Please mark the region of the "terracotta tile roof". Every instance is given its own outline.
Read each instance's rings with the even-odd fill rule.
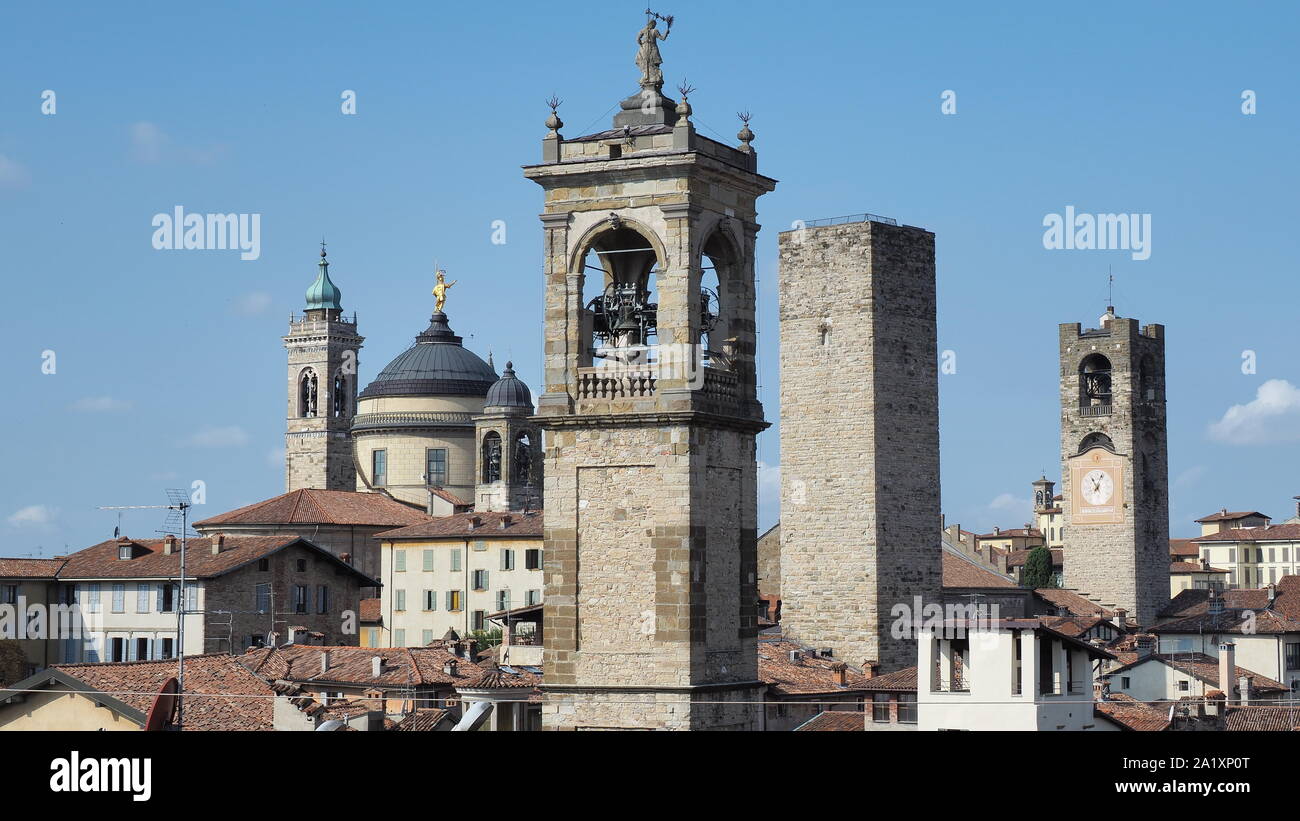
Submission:
[[[1195,543],[1285,541],[1291,541],[1300,540],[1300,523],[1291,523],[1256,527],[1231,529],[1193,539]]]
[[[945,550],[942,554],[943,587],[998,588],[1014,588],[1018,586],[1014,582],[992,571],[977,565],[965,558],[953,554]]]
[[[382,602],[382,598],[368,598],[360,600],[359,607],[359,620],[364,623],[379,623],[382,619],[382,612],[381,608]]]
[[[504,668],[490,669],[471,684],[460,685],[465,689],[536,688],[542,681],[542,675],[518,666],[508,666]]]
[[[846,684],[838,685],[838,673],[833,669],[844,663],[836,659],[804,655],[809,648],[788,639],[760,637],[758,641],[758,659],[759,679],[767,685],[774,694],[786,696],[824,694],[838,694],[863,690],[863,684],[868,681],[862,673],[846,666],[844,673]],[[800,655],[798,662],[790,661],[790,651],[798,651]]]
[[[1007,555],[1008,568],[1023,566],[1029,554],[1033,548],[1010,551]],[[1055,568],[1063,566],[1063,553],[1061,548],[1050,548],[1052,564]]]
[[[1169,541],[1171,556],[1184,556],[1199,557],[1199,549],[1193,539],[1188,538],[1176,539],[1171,538]]]
[[[1040,617],[1044,625],[1059,633],[1075,638],[1079,638],[1102,623],[1111,624],[1109,620],[1095,615],[1089,616],[1067,615],[1069,616],[1044,616]]]
[[[1229,731],[1291,731],[1300,730],[1300,707],[1293,706],[1250,705],[1227,709],[1224,730]]]
[[[859,688],[867,691],[906,692],[917,692],[917,666],[910,667],[872,677],[860,684]]]
[[[1064,607],[1070,614],[1078,616],[1090,616],[1100,614],[1106,618],[1114,618],[1116,614],[1113,610],[1103,608],[1100,604],[1090,601],[1073,590],[1060,588],[1039,588],[1034,590],[1036,596],[1054,607]]]
[[[252,674],[227,653],[186,657],[183,717],[183,731],[235,730],[273,730],[273,690],[266,682]],[[56,665],[53,669],[63,672],[92,689],[109,695],[144,714],[148,712],[154,697],[167,679],[177,675],[176,660],[64,665]]]
[[[239,657],[240,663],[258,675],[271,680],[284,680],[308,684],[335,683],[356,686],[372,686],[378,689],[389,690],[411,687],[449,687],[464,686],[482,676],[484,668],[477,663],[458,657],[447,647],[439,645],[405,648],[364,648],[349,646],[324,647],[320,646],[285,645],[277,648],[252,648]],[[384,666],[379,677],[373,675],[373,659],[376,655],[384,659]],[[449,660],[456,660],[456,671],[453,676],[444,672],[444,667]],[[324,651],[329,651],[329,667],[324,671],[320,668]]]
[[[989,540],[1005,538],[1043,538],[1043,533],[1037,529],[1033,528],[1018,528],[1014,529],[1004,529],[994,533],[978,534],[976,538],[982,540]]]
[[[1222,521],[1231,521],[1249,517],[1254,517],[1271,518],[1257,511],[1230,511],[1222,510],[1213,514],[1194,520],[1198,523],[1208,523]]]
[[[176,541],[172,554],[164,554],[164,539],[129,540],[135,549],[135,558],[127,560],[119,559],[119,546],[128,540],[109,540],[69,555],[59,574],[60,579],[130,578],[174,578],[178,576],[180,563],[180,541]],[[195,537],[188,540],[186,563],[187,578],[210,578],[220,576],[258,559],[265,558],[296,543],[362,578],[362,584],[377,585],[376,581],[367,577],[358,570],[308,541],[294,536],[255,536],[226,534],[223,538],[223,546],[218,554],[212,554],[212,543],[217,537]]]
[[[1093,714],[1107,717],[1125,729],[1135,731],[1163,731],[1169,728],[1170,723],[1167,709],[1162,709],[1140,702],[1125,694],[1111,694],[1106,700],[1096,701]]]
[[[541,538],[543,534],[543,514],[539,510],[525,513],[517,512],[509,513],[497,512],[463,513],[434,518],[424,523],[379,533],[375,538],[386,540],[451,538],[460,539],[471,537],[487,539],[496,536],[514,538]],[[476,517],[480,524],[472,529],[470,525]]]
[[[195,528],[206,528],[226,524],[317,524],[401,527],[427,521],[431,518],[422,511],[378,493],[333,490],[301,489],[195,522]]]
[[[66,559],[0,558],[0,578],[38,578],[53,579],[64,563]]]
[[[865,723],[866,717],[864,712],[831,710],[822,712],[795,728],[795,731],[865,731]]]
[[[1207,568],[1203,567],[1199,562],[1171,562],[1169,571],[1171,574],[1194,573],[1213,573],[1226,574],[1231,571],[1211,567]]]
[[[1219,660],[1206,654],[1197,653],[1157,653],[1138,660],[1133,663],[1109,670],[1106,675],[1111,676],[1150,661],[1158,662],[1201,681],[1214,688],[1223,688],[1219,678]],[[1255,680],[1253,684],[1256,691],[1265,694],[1289,691],[1281,683],[1243,667],[1234,666],[1234,680],[1247,675]],[[1230,684],[1236,686],[1236,680]]]
[[[1181,591],[1158,615],[1160,620],[1151,629],[1158,633],[1206,632],[1211,633],[1240,633],[1248,627],[1259,633],[1300,632],[1300,576],[1285,576],[1275,584],[1276,597],[1270,608],[1267,589],[1227,589],[1220,593],[1223,613],[1210,614],[1210,590],[1194,589]],[[1246,610],[1254,613],[1253,624],[1249,624],[1242,615]]]
[[[408,714],[398,722],[392,729],[396,731],[413,731],[420,732],[437,730],[438,725],[451,718],[449,711],[444,709],[420,708]]]
[[[472,504],[461,499],[454,494],[440,487],[432,487],[428,489],[433,495],[457,507],[471,507]]]

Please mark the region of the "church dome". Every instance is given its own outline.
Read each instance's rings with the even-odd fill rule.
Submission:
[[[318,263],[319,271],[318,276],[306,292],[306,310],[341,310],[341,291],[330,279],[328,271],[329,265],[323,246],[320,255],[322,260]]]
[[[427,329],[417,337],[414,345],[392,360],[360,394],[359,399],[392,396],[485,396],[497,380],[497,375],[491,366],[462,345],[462,339],[450,329],[445,313],[435,312]]]
[[[495,382],[488,391],[485,402],[485,407],[497,407],[526,408],[531,411],[533,407],[530,391],[526,384],[515,375],[512,362],[508,361],[500,379]]]

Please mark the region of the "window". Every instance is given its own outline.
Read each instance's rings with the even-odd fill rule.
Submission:
[[[317,413],[317,377],[313,369],[305,369],[301,375],[299,389],[299,417],[315,417]]]
[[[1285,644],[1285,669],[1288,671],[1300,670],[1300,642],[1294,642]]]
[[[305,585],[294,585],[293,601],[294,613],[299,614],[305,614],[309,612],[309,598],[308,587]]]
[[[271,607],[271,585],[268,583],[260,583],[255,585],[255,610],[260,613],[265,613],[269,611]]]
[[[0,590],[2,590],[2,603],[7,604],[17,604],[18,584],[5,584]]]
[[[489,577],[487,569],[476,569],[471,573],[472,585],[472,590],[481,591],[488,589],[488,579]]]
[[[489,431],[483,436],[482,451],[482,462],[480,480],[482,484],[490,484],[501,480],[501,461],[502,449],[500,435],[494,431]]]
[[[1206,561],[1210,561],[1211,552],[1209,548],[1204,548],[1202,558]]]
[[[428,448],[426,452],[426,483],[430,486],[441,487],[447,483],[447,448]]]
[[[451,564],[450,571],[459,571],[462,569],[461,560],[461,548],[456,548],[451,551]]]
[[[133,545],[129,543],[127,544],[119,545],[118,554],[119,552],[119,560],[129,560],[133,558]]]
[[[198,590],[198,586],[197,582],[186,582],[185,589],[185,595],[184,606],[187,611],[194,612],[198,610],[197,594]]]
[[[174,639],[170,638],[160,638],[159,659],[169,659],[174,657]],[[258,641],[258,646],[262,645],[260,637],[255,637]]]
[[[436,611],[436,591],[430,590],[423,590],[423,610],[427,612]]]
[[[258,570],[261,572],[265,572],[269,571],[269,559],[263,558],[259,559],[258,566]]]
[[[394,549],[394,568],[395,572],[406,572],[406,551],[402,549]]]
[[[472,547],[475,552],[483,552],[487,550],[487,544],[485,540],[480,539],[474,541]]]
[[[1276,552],[1275,548],[1270,547],[1268,550],[1268,562],[1276,562]]]
[[[165,613],[175,612],[176,608],[176,585],[168,583],[163,583],[158,586],[158,611]]]
[[[151,656],[151,640],[147,638],[136,638],[135,643],[134,652],[132,660],[150,660]]]
[[[112,586],[112,597],[111,612],[116,613],[125,613],[125,583],[114,583]]]
[[[296,572],[305,572],[307,568],[307,563],[305,558],[300,558],[295,561]]]
[[[406,611],[406,591],[400,589],[395,591],[395,604],[394,606],[396,611]]]
[[[877,693],[873,695],[872,708],[872,718],[873,722],[882,723],[890,723],[890,696],[886,693]]]
[[[500,549],[500,569],[504,571],[514,570],[515,562],[514,550],[507,548]]]
[[[505,590],[498,590],[496,593],[496,611],[503,611],[509,609],[509,591]]]
[[[329,613],[329,588],[325,585],[319,585],[317,593],[317,614],[325,614]]]
[[[394,646],[399,647],[406,647],[405,629],[396,629],[394,632]]]
[[[1131,678],[1127,676],[1123,676],[1121,679],[1121,689],[1126,690],[1131,689]]]
[[[486,612],[482,610],[474,610],[472,617],[472,629],[476,631],[484,630],[486,622]]]
[[[460,611],[462,608],[462,591],[446,591],[446,609],[449,611]]]
[[[100,584],[96,582],[87,585],[87,612],[94,613],[100,612],[101,603],[100,598]]]
[[[1228,563],[1236,563],[1236,548],[1228,548]]]
[[[898,723],[913,724],[917,723],[917,697],[915,693],[901,693],[897,695]]]
[[[382,449],[372,451],[372,468],[373,484],[376,486],[383,486],[387,484],[387,467],[386,450]]]
[[[529,549],[525,551],[525,565],[526,569],[533,570],[541,569],[542,565],[542,549]]]
[[[346,417],[348,408],[347,383],[346,377],[341,370],[335,374],[333,382],[332,401],[332,415],[337,418]]]
[[[127,660],[125,655],[126,651],[126,639],[115,637],[110,640],[109,651],[109,661],[114,662],[122,662]]]
[[[531,606],[539,604],[541,601],[541,591],[535,589],[527,591],[526,596],[526,605]]]
[[[433,642],[433,630],[429,629],[422,630],[422,646],[427,646]]]
[[[1179,692],[1189,692],[1189,682],[1186,680],[1181,680],[1177,682],[1177,688]]]
[[[422,570],[425,572],[430,572],[434,571],[434,551],[430,549],[427,549],[422,552]]]

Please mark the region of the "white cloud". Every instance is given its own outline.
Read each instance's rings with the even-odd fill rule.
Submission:
[[[282,447],[270,449],[267,454],[267,464],[273,467],[283,468],[285,464],[286,449]]]
[[[1174,485],[1178,487],[1190,486],[1196,483],[1210,471],[1206,465],[1197,465],[1186,469],[1179,473],[1174,481]]]
[[[180,442],[183,446],[203,448],[217,448],[240,447],[247,444],[249,440],[248,434],[239,426],[233,426],[217,427],[209,426],[201,429]]]
[[[1229,444],[1258,444],[1300,441],[1300,389],[1285,380],[1273,379],[1265,382],[1258,388],[1255,399],[1245,404],[1231,406],[1220,420],[1209,425],[1208,434],[1212,439]]]
[[[30,175],[26,167],[0,153],[0,188],[18,189],[26,187],[30,181]]]
[[[226,152],[225,145],[217,145],[201,148],[174,145],[172,138],[152,122],[142,121],[131,125],[132,154],[139,163],[154,164],[166,161],[177,161],[202,165],[212,164]]]
[[[46,505],[31,505],[22,508],[7,517],[7,522],[12,526],[18,527],[27,526],[45,526],[52,523],[56,513],[56,509]]]
[[[1026,517],[1030,515],[1033,504],[1031,499],[1019,497],[1011,493],[1001,493],[988,503],[988,510],[997,513],[1014,515],[1020,517]],[[1021,521],[1014,525],[1019,526],[1025,522]]]
[[[132,406],[132,402],[125,400],[120,400],[107,396],[99,397],[86,397],[78,400],[71,405],[72,409],[77,411],[95,413],[102,413],[129,410]]]
[[[261,291],[254,291],[241,296],[236,300],[235,309],[236,313],[243,316],[253,316],[265,313],[272,303],[272,297],[269,293]]]

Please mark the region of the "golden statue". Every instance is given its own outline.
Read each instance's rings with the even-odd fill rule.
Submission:
[[[445,281],[445,272],[440,269],[436,269],[436,276],[437,281],[432,291],[436,299],[435,308],[436,312],[443,312],[445,303],[446,291],[457,283],[456,279],[449,283]]]

